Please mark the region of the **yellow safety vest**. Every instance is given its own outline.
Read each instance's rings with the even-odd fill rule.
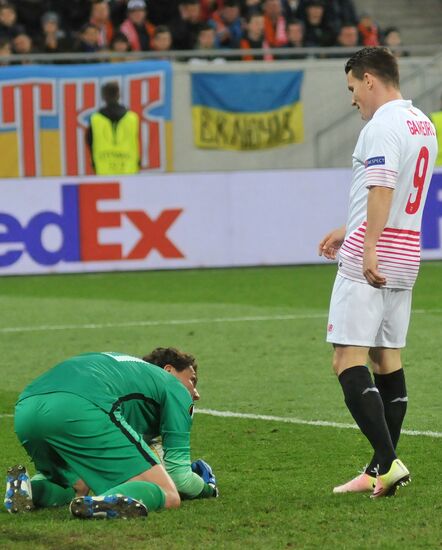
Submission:
[[[437,112],[430,113],[430,117],[435,127],[436,131],[437,138],[438,144],[438,155],[436,161],[436,166],[442,166],[442,110]]]
[[[92,153],[96,174],[103,175],[133,174],[139,172],[139,120],[138,116],[135,112],[129,111],[116,123],[112,121],[100,113],[94,113],[91,117],[92,141]]]

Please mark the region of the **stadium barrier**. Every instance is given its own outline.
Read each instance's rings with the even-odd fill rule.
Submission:
[[[324,170],[268,171],[233,173],[166,174],[120,177],[56,178],[15,180],[7,179],[0,180],[0,275],[63,273],[265,265],[310,264],[323,262],[317,253],[318,242],[329,230],[342,224],[346,217],[351,172],[347,169]],[[432,178],[423,225],[423,258],[442,259],[442,170]]]
[[[363,124],[357,111],[351,107],[351,94],[347,91],[344,70],[345,58],[337,59],[312,59],[268,62],[228,62],[219,64],[211,62],[186,63],[152,60],[128,62],[74,65],[17,65],[2,68],[0,76],[0,148],[3,153],[0,169],[0,178],[19,177],[84,176],[92,173],[89,155],[85,144],[85,131],[91,114],[100,107],[100,86],[110,79],[121,82],[122,102],[140,115],[141,131],[142,172],[199,172],[284,169],[339,168],[351,166],[351,155]],[[415,104],[429,113],[437,108],[442,87],[442,53],[429,58],[407,57],[400,60],[404,97],[425,98]],[[217,103],[210,97],[202,98],[208,105],[198,103],[194,83],[200,79],[216,81],[234,83],[229,92],[220,92]],[[280,93],[287,85],[287,74],[302,75],[302,84],[286,89],[297,92],[293,95]],[[246,100],[235,104],[247,79],[252,91],[244,94]],[[256,83],[258,76],[265,86],[264,95]],[[263,95],[271,101],[267,106],[261,100]],[[274,85],[269,92],[268,81]],[[204,111],[198,120],[198,110]]]

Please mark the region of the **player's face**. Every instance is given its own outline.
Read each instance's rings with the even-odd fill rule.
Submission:
[[[362,80],[357,79],[353,75],[351,70],[347,75],[348,88],[352,94],[352,105],[357,107],[363,120],[371,120],[375,110],[373,107],[373,95],[371,91],[371,78],[366,74]]]
[[[181,371],[176,370],[173,366],[168,365],[164,368],[171,374],[181,381],[188,390],[193,400],[196,401],[200,399],[199,391],[196,389],[197,381],[197,376],[193,367],[191,366]]]

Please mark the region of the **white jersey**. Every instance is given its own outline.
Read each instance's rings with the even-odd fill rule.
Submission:
[[[373,186],[389,187],[394,190],[391,208],[387,223],[378,241],[376,248],[380,273],[386,276],[388,288],[412,288],[418,273],[420,261],[420,235],[422,215],[432,173],[437,154],[437,142],[435,129],[430,120],[408,100],[393,100],[381,106],[361,132],[353,156],[353,175],[346,235],[339,254],[339,273],[344,277],[368,284],[362,272],[363,248],[367,215],[368,189]]]

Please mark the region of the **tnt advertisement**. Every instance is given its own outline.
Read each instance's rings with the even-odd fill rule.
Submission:
[[[90,115],[102,107],[100,90],[102,85],[110,80],[120,82],[121,102],[140,116],[141,171],[172,171],[172,70],[168,61],[111,63],[72,65],[43,65],[2,67],[0,74],[0,148],[2,152],[2,162],[0,166],[0,177],[78,176],[92,174],[89,152],[85,143],[85,130],[89,124]]]
[[[119,178],[41,178],[34,180],[0,180],[0,275],[187,268],[324,263],[317,253],[318,244],[326,233],[344,223],[346,219],[351,170],[320,170],[190,174],[154,174]],[[434,175],[427,200],[422,227],[423,259],[442,259],[442,172]]]
[[[303,114],[301,99],[301,90],[303,78],[303,71],[279,71],[268,73],[192,73],[192,110],[194,141],[197,148],[248,151],[265,149],[303,142],[304,137]]]

